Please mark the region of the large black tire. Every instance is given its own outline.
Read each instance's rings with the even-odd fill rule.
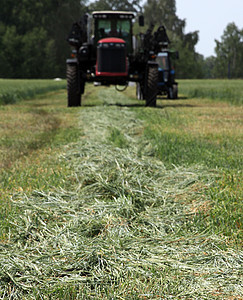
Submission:
[[[170,86],[168,90],[167,97],[169,99],[173,99],[173,88]]]
[[[155,65],[150,65],[147,67],[145,79],[145,94],[146,106],[155,107],[156,107],[156,103],[158,91],[158,67],[155,63]]]
[[[167,93],[168,99],[177,99],[178,97],[178,88],[177,84],[173,84],[173,86],[169,87],[168,94]]]
[[[67,85],[68,103],[67,102],[68,107],[82,106],[81,105],[81,89],[79,80],[78,67],[77,65],[71,65],[67,64]]]
[[[140,83],[136,83],[136,95],[138,100],[144,100],[144,96],[143,91],[141,87],[141,84]]]
[[[177,84],[173,84],[173,95],[174,99],[178,99],[178,85]]]

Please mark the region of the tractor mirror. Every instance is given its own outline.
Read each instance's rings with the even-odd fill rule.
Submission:
[[[142,26],[140,27],[144,26],[144,17],[145,16],[141,15],[139,17],[139,26]]]

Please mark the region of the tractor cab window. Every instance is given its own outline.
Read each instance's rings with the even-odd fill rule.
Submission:
[[[102,19],[98,20],[97,32],[98,38],[99,39],[101,39],[109,36],[109,34],[111,31],[111,20],[107,19],[103,20],[105,19]]]
[[[159,53],[157,56],[156,60],[158,64],[160,69],[167,70],[169,70],[169,62],[168,53],[164,52],[166,53]]]
[[[128,20],[107,19],[99,19],[98,22],[97,31],[99,38],[110,37],[117,37],[125,39],[129,34],[130,32],[130,21]]]
[[[117,28],[119,33],[119,37],[123,38],[125,41],[128,36],[129,36],[130,32],[130,21],[128,20],[117,20]]]
[[[132,45],[131,44],[131,20],[127,19],[109,18],[106,19],[96,19],[95,30],[95,38],[96,44],[100,39],[110,37],[117,37],[123,39],[126,43],[127,47],[130,51]]]

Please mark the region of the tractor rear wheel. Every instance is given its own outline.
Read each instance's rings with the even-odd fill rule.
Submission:
[[[145,80],[145,94],[146,106],[155,107],[156,107],[156,102],[158,90],[158,67],[155,63],[155,65],[149,65],[147,68],[147,70]]]
[[[67,71],[66,69],[67,75],[67,85],[68,103],[68,107],[82,106],[81,105],[81,91],[78,73],[78,66],[76,65],[67,65]]]

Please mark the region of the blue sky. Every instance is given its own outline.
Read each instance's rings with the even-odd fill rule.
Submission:
[[[234,22],[239,29],[243,29],[243,0],[183,0],[176,0],[177,16],[181,19],[186,19],[186,24],[185,33],[193,31],[199,30],[199,41],[196,46],[196,51],[201,54],[207,57],[211,55],[215,55],[214,49],[216,45],[214,39],[220,40],[224,30],[229,22]]]

